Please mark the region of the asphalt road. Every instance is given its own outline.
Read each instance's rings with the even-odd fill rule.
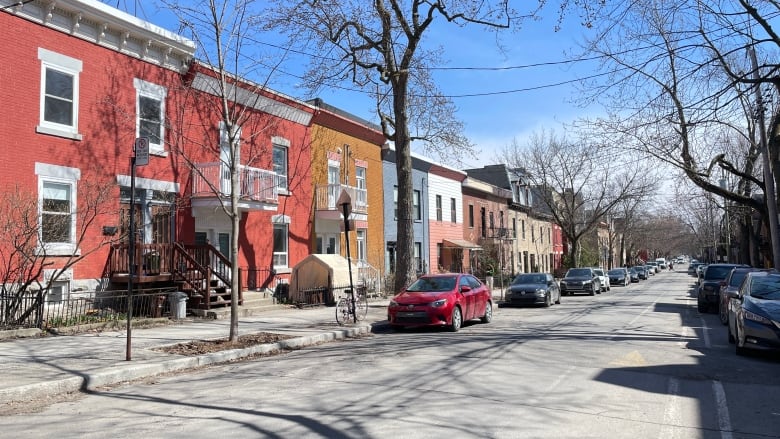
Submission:
[[[204,369],[180,376],[169,376],[100,391],[51,404],[44,401],[37,412],[0,417],[0,437],[56,437],[103,438],[107,437],[278,438],[664,438],[780,438],[780,359],[776,356],[736,357],[716,314],[698,315],[691,288],[694,279],[682,271],[659,274],[646,281],[596,296],[563,296],[562,304],[547,308],[499,308],[491,324],[469,323],[456,334],[440,330],[391,331],[384,326],[370,337],[340,341],[266,358]],[[382,321],[384,309],[372,309],[371,317]]]

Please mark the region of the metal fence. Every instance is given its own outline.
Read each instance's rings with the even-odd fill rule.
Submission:
[[[79,293],[62,300],[47,300],[42,292],[26,292],[0,297],[0,329],[38,328],[42,329],[57,328],[96,323],[100,323],[127,319],[129,303],[127,291],[105,291],[101,292]],[[136,292],[132,297],[132,319],[166,317],[172,315],[169,297],[176,289],[155,289]]]

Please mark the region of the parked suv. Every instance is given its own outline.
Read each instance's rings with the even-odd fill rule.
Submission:
[[[741,264],[718,263],[707,265],[703,272],[700,284],[697,291],[697,305],[698,311],[702,313],[717,309],[719,301],[719,294],[721,287],[732,270],[737,267],[748,267],[747,265]]]
[[[571,268],[567,271],[565,276],[560,282],[560,290],[562,295],[570,295],[576,293],[586,293],[590,295],[594,295],[601,292],[601,284],[599,278],[592,268],[585,267],[581,268]]]

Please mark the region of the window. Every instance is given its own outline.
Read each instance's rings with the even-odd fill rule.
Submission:
[[[451,197],[450,210],[451,223],[455,223],[457,222],[457,218],[456,199]]]
[[[81,140],[82,136],[78,132],[79,86],[79,75],[82,70],[82,61],[40,48],[38,48],[38,58],[41,62],[40,122],[36,132]]]
[[[289,142],[283,139],[274,138],[273,143],[273,151],[272,155],[273,165],[273,171],[277,176],[277,184],[280,191],[286,193],[288,186],[288,150]]]
[[[356,194],[357,200],[355,200],[357,206],[364,208],[368,205],[366,180],[367,170],[365,167],[357,166],[355,178],[356,178],[356,187],[357,189]]]
[[[43,184],[43,189],[41,209],[41,238],[44,243],[69,243],[73,240],[71,227],[73,219],[72,212],[71,185],[67,183],[58,183],[45,181]]]
[[[366,256],[366,230],[362,229],[356,231],[357,238],[356,240],[357,248],[357,261],[366,261],[367,257]]]
[[[489,227],[491,230],[491,231],[495,229],[495,223],[494,216],[494,212],[490,211],[492,212],[489,212]]]
[[[141,80],[136,78],[133,83],[136,90],[137,137],[148,137],[150,152],[159,154],[164,152],[164,127],[165,99],[167,95],[167,89],[162,86]]]
[[[54,255],[67,255],[76,254],[76,217],[74,213],[76,209],[77,191],[76,183],[80,178],[80,171],[75,168],[35,163],[35,171],[39,179],[38,194],[40,244],[47,253]]]
[[[394,212],[394,219],[397,220],[398,218],[398,189],[396,185],[393,190],[393,194]]]
[[[436,220],[438,221],[442,221],[443,217],[442,212],[442,199],[441,195],[436,195],[435,199],[436,203]]]
[[[512,237],[515,238],[517,234],[517,223],[516,218],[512,218],[512,229],[513,233]]]
[[[468,207],[468,215],[469,227],[472,228],[474,227],[474,206],[470,204]]]
[[[526,235],[525,220],[521,220],[521,229],[522,239],[524,240],[526,239]]]
[[[413,211],[414,216],[413,218],[418,221],[422,219],[421,212],[421,207],[420,202],[421,198],[421,194],[419,190],[414,190],[413,193]]]
[[[422,244],[419,242],[414,242],[414,257],[415,265],[417,273],[424,273],[423,266],[423,261],[421,256],[422,252]]]
[[[273,267],[288,267],[288,224],[274,224],[273,229]]]

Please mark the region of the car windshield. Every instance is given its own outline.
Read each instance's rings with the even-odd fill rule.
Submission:
[[[735,267],[731,266],[716,266],[712,265],[708,266],[705,272],[704,277],[705,280],[710,280],[725,279],[728,275],[730,271]]]
[[[546,276],[543,274],[521,274],[516,276],[512,283],[513,284],[539,284],[546,283]]]
[[[587,269],[570,269],[567,274],[568,277],[587,277],[591,276],[591,270]]]
[[[780,300],[780,276],[766,276],[762,277],[755,277],[750,287],[750,296],[760,299],[769,300]]]
[[[729,286],[739,286],[747,275],[747,271],[735,271],[731,276],[729,284]]]
[[[420,278],[406,289],[407,292],[439,292],[453,290],[457,279],[455,276],[438,276],[436,277],[426,277]]]
[[[620,269],[612,269],[614,270],[609,270],[608,274],[611,275],[624,275],[625,273],[626,272]]]
[[[594,273],[599,276],[604,276],[604,272],[600,269],[594,269]]]

